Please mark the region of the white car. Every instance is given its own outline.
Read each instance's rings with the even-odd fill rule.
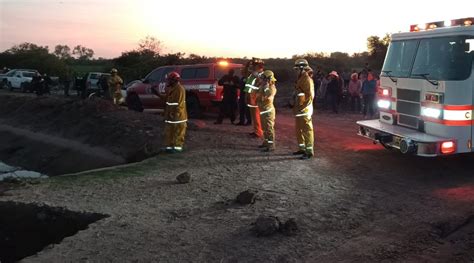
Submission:
[[[108,77],[111,75],[109,73],[97,72],[88,72],[85,78],[86,84],[86,88],[88,92],[89,93],[96,92],[99,88],[99,82],[100,78],[104,75]]]
[[[5,74],[5,75],[1,81],[2,81],[2,86],[7,88],[11,90],[18,89],[24,89],[31,83],[33,76],[39,72],[35,70],[23,69],[13,69]]]

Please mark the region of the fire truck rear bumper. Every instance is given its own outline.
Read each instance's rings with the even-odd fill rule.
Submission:
[[[358,121],[359,129],[358,135],[370,139],[376,143],[380,143],[387,148],[395,148],[406,154],[408,153],[420,156],[431,157],[442,155],[441,150],[441,143],[448,141],[452,141],[450,139],[426,134],[415,130],[395,125],[383,123],[378,120],[368,120],[364,121]]]

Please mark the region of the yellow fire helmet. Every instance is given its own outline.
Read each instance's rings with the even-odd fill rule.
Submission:
[[[265,70],[261,75],[262,78],[272,81],[276,82],[277,80],[274,76],[274,75],[273,71],[269,70]]]
[[[295,62],[294,67],[296,68],[303,69],[309,66],[308,60],[300,58],[302,59],[297,59]]]
[[[118,73],[118,70],[114,68],[112,68],[110,72],[111,73]]]

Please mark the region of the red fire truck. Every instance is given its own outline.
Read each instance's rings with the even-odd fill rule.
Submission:
[[[165,80],[167,74],[173,71],[179,72],[181,78],[181,82],[186,90],[186,103],[189,117],[198,117],[203,109],[208,109],[219,104],[222,100],[222,95],[223,87],[218,85],[218,80],[223,76],[228,73],[229,69],[234,69],[235,75],[240,76],[240,72],[243,65],[239,64],[233,64],[226,61],[221,61],[216,63],[190,65],[168,66],[160,67],[154,70],[146,76],[142,82],[133,85],[127,89],[127,97],[135,96],[137,95],[144,109],[164,109],[166,103],[157,96],[152,93],[152,88],[164,94],[166,85]]]
[[[474,134],[473,126],[474,82],[473,66],[474,50],[474,17],[454,20],[412,25],[410,32],[393,34],[382,70],[380,87],[377,104],[380,112],[380,117],[376,120],[359,121],[359,135],[380,143],[387,148],[397,148],[403,153],[429,157],[452,154],[473,152],[472,142]]]

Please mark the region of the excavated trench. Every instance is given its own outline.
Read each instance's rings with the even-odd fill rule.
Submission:
[[[22,259],[36,254],[52,244],[59,244],[64,238],[72,236],[83,230],[87,229],[89,225],[109,216],[103,214],[71,211],[63,208],[56,208],[43,205],[27,204],[11,202],[0,202],[0,262],[5,263],[16,262]]]
[[[157,115],[138,113],[118,107],[105,100],[83,100],[49,97],[21,96],[17,94],[6,94],[0,92],[0,161],[9,165],[51,176],[84,171],[99,168],[140,161],[157,154],[161,146],[163,125],[161,117]]]

